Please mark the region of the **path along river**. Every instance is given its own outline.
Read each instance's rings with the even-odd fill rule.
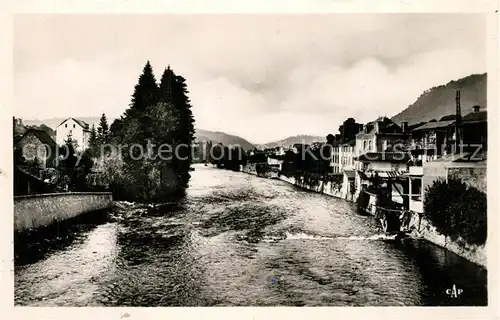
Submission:
[[[178,202],[158,208],[145,207],[124,203],[99,219],[76,221],[70,226],[61,226],[53,236],[16,244],[15,281],[15,305],[44,306],[352,306],[445,305],[487,305],[486,271],[450,252],[421,240],[394,241],[382,234],[374,218],[357,214],[353,204],[334,198],[301,190],[280,180],[270,180],[241,173],[196,165],[186,197]],[[458,298],[453,298],[445,292],[454,287],[464,290]]]

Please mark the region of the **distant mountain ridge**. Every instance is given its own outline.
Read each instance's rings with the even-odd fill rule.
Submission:
[[[311,144],[314,142],[325,142],[326,140],[326,134],[325,137],[320,136],[306,135],[298,135],[296,136],[291,136],[281,140],[277,141],[269,142],[264,144],[260,144],[259,147],[264,148],[270,148],[278,146],[282,146],[286,147],[291,146],[296,143]]]
[[[478,105],[483,109],[487,109],[487,73],[482,74],[475,74],[438,86],[425,90],[415,102],[399,113],[393,116],[392,119],[398,125],[405,121],[411,126],[418,123],[427,122],[433,119],[438,121],[445,116],[455,115],[455,100],[456,90],[461,89],[461,108],[463,116],[473,111],[473,106]],[[326,141],[326,137],[309,135],[301,135],[291,136],[281,140],[255,145],[241,137],[218,131],[213,131],[201,129],[196,129],[195,137],[198,142],[205,140],[210,140],[216,143],[221,143],[225,145],[240,145],[243,149],[248,150],[254,149],[256,146],[260,148],[269,148],[279,146],[290,146],[296,143],[312,144],[314,142],[322,142]],[[23,125],[28,126],[39,126],[43,124],[55,130],[60,123],[67,118],[56,118],[37,120],[27,120],[23,119]],[[97,128],[101,117],[74,117],[77,119],[85,121],[90,127],[94,124]],[[108,118],[108,123],[111,124],[115,118]]]
[[[393,121],[398,124],[402,122],[407,121],[410,125],[424,121],[427,122],[433,119],[439,121],[442,117],[456,113],[456,91],[460,89],[460,93],[461,111],[463,116],[473,111],[473,106],[478,105],[483,109],[487,109],[487,73],[482,74],[475,74],[453,81],[451,81],[446,84],[431,88],[423,92],[414,103],[399,113],[392,117]]]
[[[253,144],[242,138],[238,136],[229,134],[223,132],[217,131],[213,131],[201,129],[195,129],[195,137],[198,142],[205,140],[209,140],[214,143],[221,143],[226,146],[231,145],[239,145],[245,150],[251,150],[255,148]],[[60,118],[52,118],[41,120],[23,120],[23,125],[28,126],[39,126],[44,124],[54,130],[56,129],[59,124],[67,118]],[[101,117],[75,117],[76,119],[85,121],[91,128],[93,123],[97,127]],[[112,118],[108,118],[108,123],[110,124],[115,120]]]
[[[214,144],[221,143],[226,146],[233,145],[238,145],[242,147],[246,151],[255,149],[254,145],[246,140],[238,136],[229,134],[223,132],[217,131],[213,131],[201,129],[195,129],[195,137],[197,142],[210,141]]]

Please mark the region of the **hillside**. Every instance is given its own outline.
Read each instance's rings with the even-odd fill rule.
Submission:
[[[473,105],[480,105],[482,109],[486,109],[487,105],[487,73],[483,74],[475,74],[455,81],[451,81],[445,85],[438,86],[427,90],[411,105],[398,114],[392,117],[393,121],[399,124],[405,120],[411,125],[423,121],[428,121],[434,119],[438,120],[447,115],[455,114],[455,105],[456,90],[461,89],[461,104],[462,116],[472,112]]]
[[[290,146],[296,143],[311,144],[314,142],[322,142],[326,141],[326,137],[307,135],[296,135],[298,136],[293,136],[277,141],[275,141],[260,145],[261,148],[271,148],[277,146]]]
[[[195,137],[197,142],[207,141],[212,140],[213,144],[220,143],[226,146],[233,145],[238,145],[242,147],[246,151],[251,150],[255,148],[255,146],[246,140],[238,136],[227,134],[223,132],[216,131],[212,131],[200,129],[195,129]]]

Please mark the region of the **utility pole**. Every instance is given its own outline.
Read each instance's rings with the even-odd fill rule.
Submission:
[[[460,90],[456,90],[456,109],[455,130],[455,152],[458,152],[462,137],[461,132],[461,115],[460,94]]]

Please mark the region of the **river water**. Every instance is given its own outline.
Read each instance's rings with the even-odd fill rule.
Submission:
[[[158,208],[125,203],[98,218],[74,221],[71,225],[61,226],[50,234],[16,244],[15,275],[15,305],[42,306],[316,306],[487,305],[486,271],[452,253],[421,240],[395,241],[381,232],[374,218],[357,214],[354,205],[339,199],[304,191],[279,180],[271,180],[196,164],[186,198]],[[463,291],[456,299],[445,292],[454,287]]]

